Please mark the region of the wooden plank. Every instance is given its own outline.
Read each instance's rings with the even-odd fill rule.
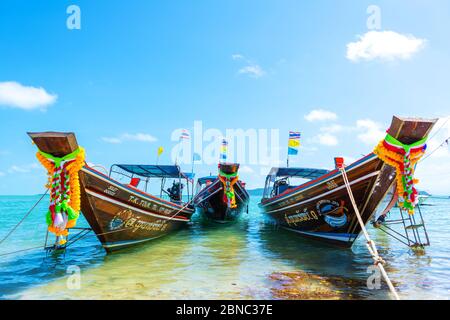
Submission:
[[[428,135],[434,125],[438,119],[409,118],[393,116],[392,122],[390,127],[388,131],[391,135],[401,142],[405,144],[410,144],[415,142],[419,140]]]
[[[67,133],[63,132],[28,132],[28,134],[38,148],[42,151],[50,154],[56,157],[62,157],[74,151],[78,148],[78,144],[74,133],[70,132]]]

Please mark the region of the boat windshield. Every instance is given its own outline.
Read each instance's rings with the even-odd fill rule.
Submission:
[[[110,170],[109,176],[119,182],[129,187],[154,195],[171,202],[180,203],[190,201],[192,197],[193,181],[194,174],[188,173],[183,173],[177,165],[141,165],[119,164],[114,164]]]
[[[271,198],[281,194],[287,191],[295,188],[300,185],[307,180],[312,180],[317,178],[329,172],[330,171],[325,169],[305,168],[272,168],[268,176],[267,175],[265,186],[263,198]]]
[[[208,176],[204,177],[198,178],[197,182],[196,191],[195,193],[197,194],[207,187],[209,186],[217,180],[217,176]]]

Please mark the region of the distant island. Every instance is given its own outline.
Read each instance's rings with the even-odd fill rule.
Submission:
[[[263,196],[264,190],[264,188],[257,188],[253,189],[250,189],[246,191],[249,193],[249,195],[254,196]]]

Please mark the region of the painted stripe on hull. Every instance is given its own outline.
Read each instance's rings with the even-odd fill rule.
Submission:
[[[282,194],[273,198],[267,200],[261,203],[263,205],[271,205],[278,202],[283,200],[293,195],[296,195],[312,188],[319,184],[324,183],[336,178],[341,175],[340,171],[337,171],[333,174],[326,178],[328,179],[319,178],[313,184],[306,186],[300,186],[296,188],[299,188],[291,192],[284,195]],[[364,158],[352,164],[346,168],[347,172],[348,173],[353,170],[369,162],[374,160],[377,156],[373,154],[366,156],[367,159]],[[307,184],[311,182],[307,182]]]
[[[173,218],[153,213],[148,212],[143,210],[115,200],[108,197],[102,195],[91,190],[85,189],[86,193],[102,200],[119,205],[128,209],[130,209],[139,212],[143,214],[148,215],[167,220],[171,220],[178,221],[187,222],[190,220],[186,219],[182,219],[173,217]]]
[[[354,241],[357,237],[359,235],[355,234],[341,233],[324,233],[310,232],[302,231],[283,226],[284,229],[298,233],[306,235],[311,236],[333,240],[335,240],[345,242],[350,242]]]
[[[325,196],[333,193],[342,189],[347,188],[345,187],[347,186],[343,185],[327,192],[323,193],[319,195],[300,202],[295,203],[289,206],[283,207],[275,210],[267,211],[267,213],[271,213],[280,211],[292,208],[311,201],[321,198]],[[352,181],[350,184],[351,185],[372,177],[378,175],[380,171],[376,171],[367,175]]]
[[[127,187],[124,185],[108,177],[103,176],[101,173],[97,173],[95,170],[85,167],[84,167],[80,170],[88,174],[95,175],[95,177],[108,183],[112,184],[116,187],[139,197],[147,199],[156,202],[161,205],[168,207],[174,206],[173,207],[181,208],[183,207],[179,205],[171,202],[167,202],[163,200],[158,198],[141,192],[137,192],[137,191]]]

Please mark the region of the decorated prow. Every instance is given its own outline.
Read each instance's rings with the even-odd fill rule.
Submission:
[[[224,163],[220,163],[218,166],[219,172],[218,176],[223,186],[224,194],[223,200],[227,205],[228,207],[233,209],[237,207],[234,187],[237,182],[239,178],[238,174],[239,164]]]
[[[404,128],[401,128],[394,125],[389,128],[385,137],[374,149],[374,153],[385,163],[395,168],[396,182],[396,192],[398,196],[398,204],[400,208],[404,208],[410,214],[414,214],[414,210],[419,201],[418,196],[418,192],[415,186],[419,181],[414,178],[415,167],[426,151],[429,129],[424,137],[414,133],[423,132],[416,126],[426,126],[436,120],[412,119],[404,119],[398,118],[400,121],[393,121],[393,124],[398,123],[403,124]],[[400,129],[407,130],[409,134],[397,138],[395,137]]]
[[[48,180],[46,187],[50,192],[50,201],[46,219],[48,227],[48,231],[55,234],[57,238],[57,245],[61,246],[65,244],[68,233],[68,229],[75,227],[80,211],[80,189],[79,172],[85,163],[85,152],[83,148],[79,146],[73,133],[43,132],[45,133],[27,133],[31,138],[38,149],[36,156],[39,161],[47,170]]]

